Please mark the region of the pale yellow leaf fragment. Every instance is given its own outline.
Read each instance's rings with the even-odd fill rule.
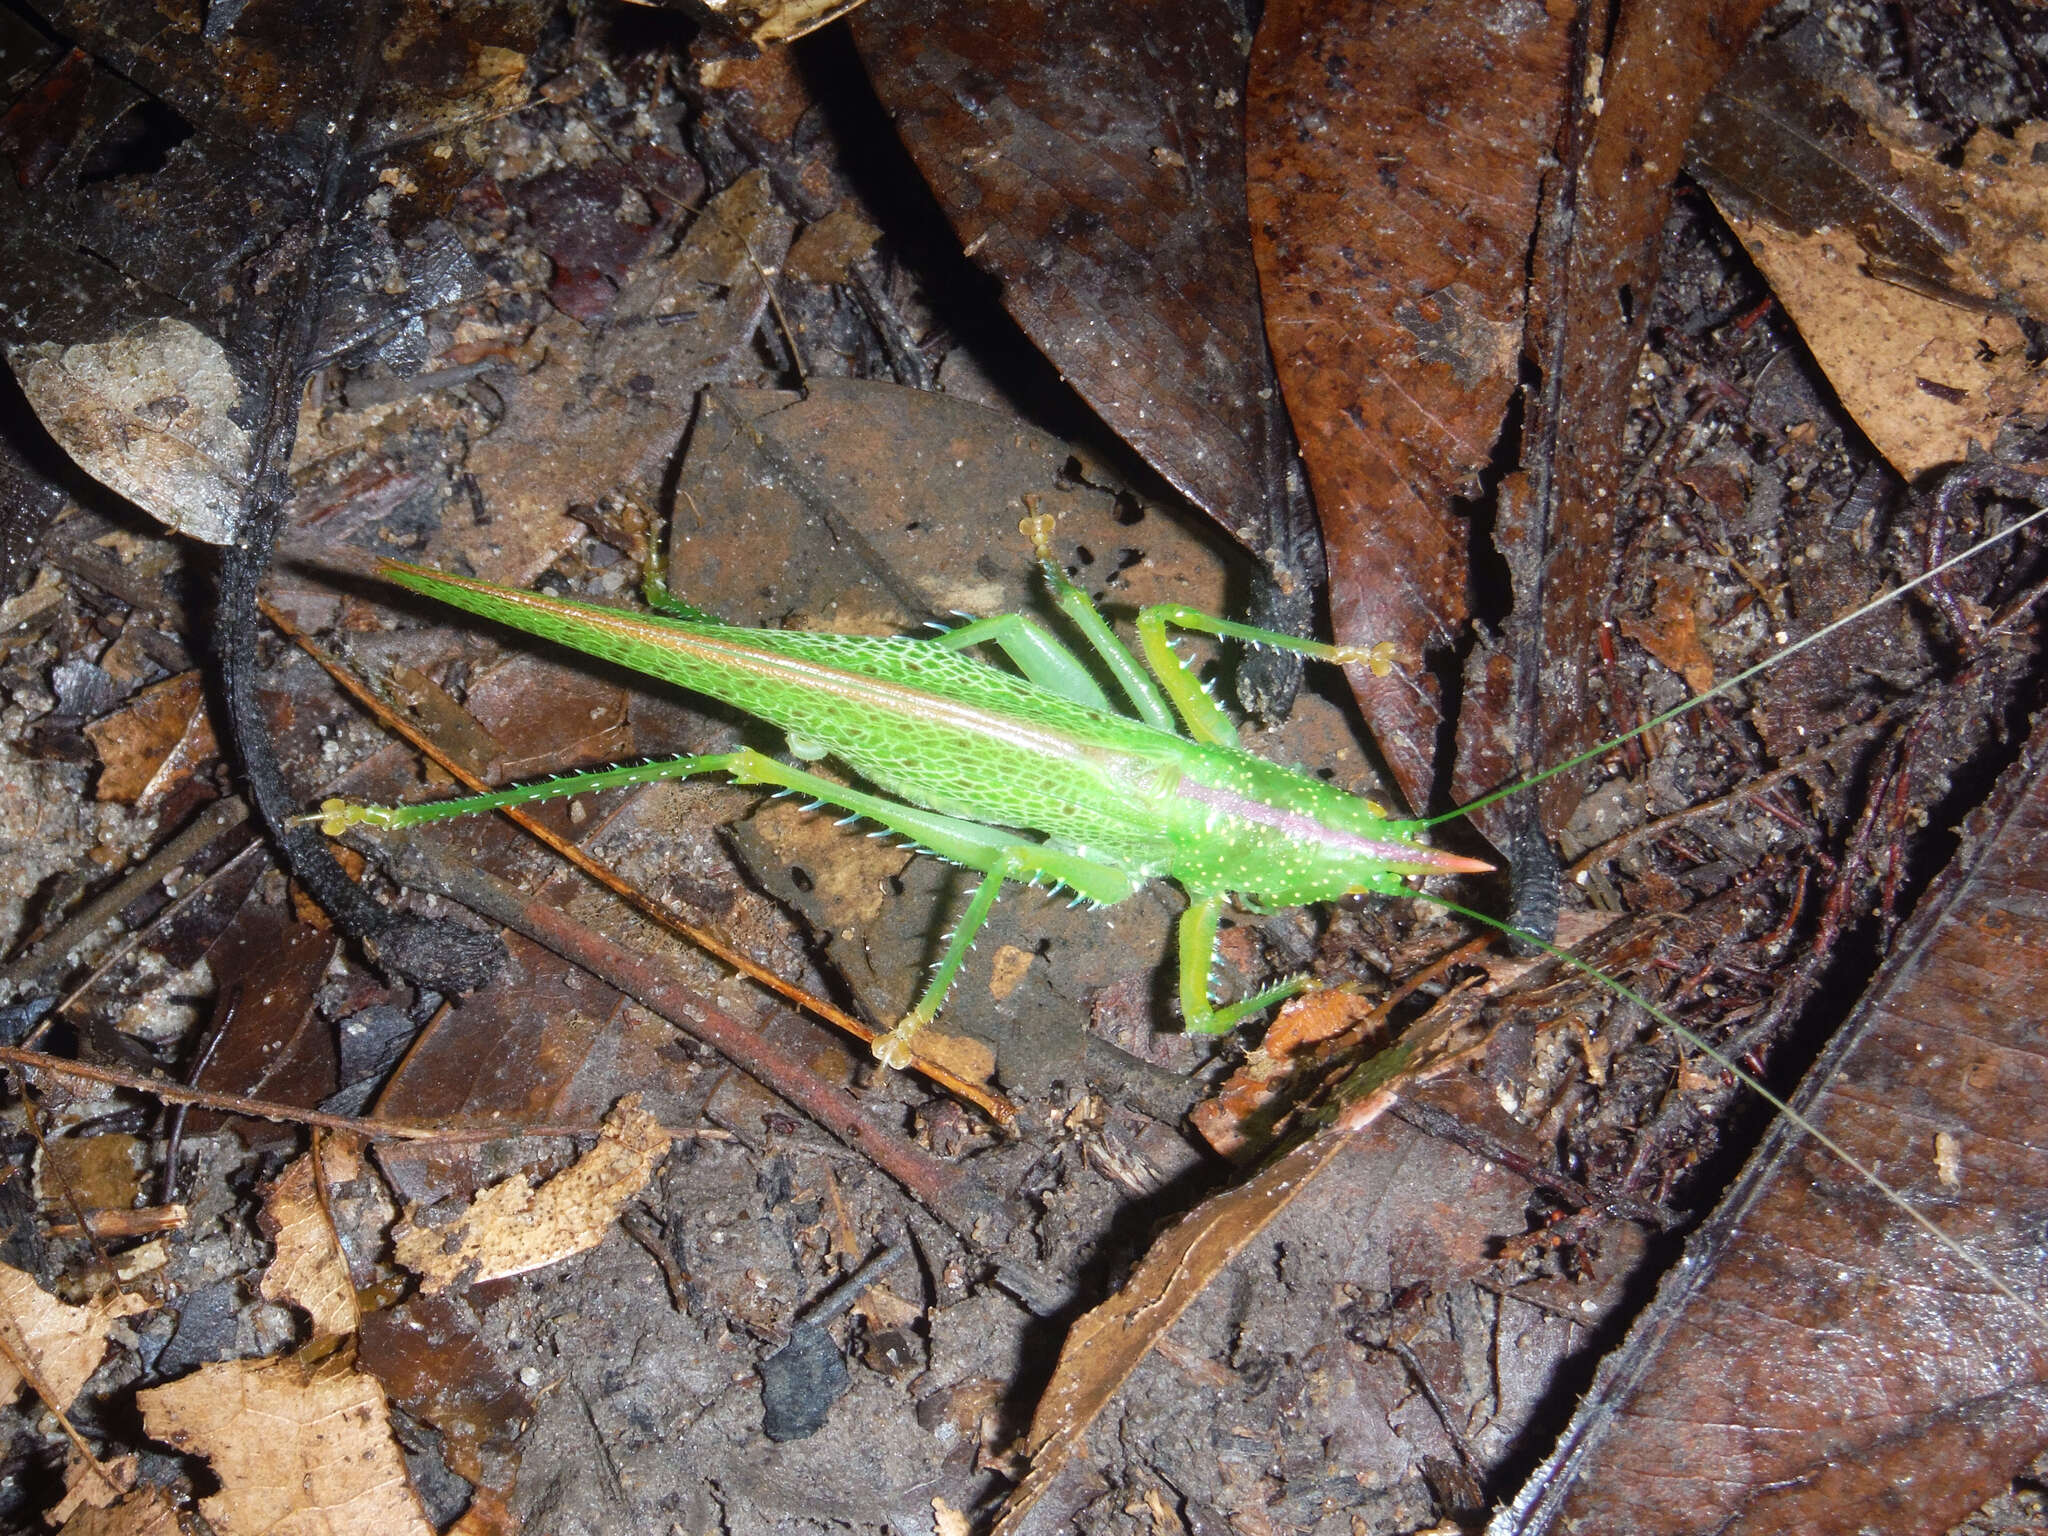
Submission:
[[[394,1248],[399,1261],[423,1276],[425,1291],[439,1291],[461,1280],[475,1282],[503,1278],[552,1264],[599,1245],[622,1205],[642,1188],[670,1145],[670,1134],[641,1107],[638,1094],[623,1098],[607,1118],[597,1144],[569,1168],[537,1189],[518,1176],[483,1191],[460,1217],[448,1226],[422,1227],[412,1211],[394,1231]]]
[[[86,472],[176,530],[213,544],[232,542],[249,485],[253,451],[249,432],[234,418],[244,403],[242,386],[221,343],[183,320],[161,317],[93,343],[25,345],[9,355],[20,386],[44,427]]]
[[[1852,232],[1837,229],[1796,236],[1760,222],[1733,216],[1730,222],[1795,322],[1847,409],[1895,468],[1909,479],[1937,465],[1963,459],[1972,443],[1988,447],[2002,424],[2014,415],[2048,410],[2048,377],[2028,360],[2025,334],[2012,316],[1952,302],[1868,275],[1869,256]]]
[[[125,1497],[118,1503],[106,1508],[88,1506],[77,1509],[63,1524],[59,1536],[182,1536],[182,1529],[170,1497],[158,1488],[144,1488]]]
[[[993,998],[998,1001],[1006,1000],[1027,975],[1035,955],[1031,952],[1012,945],[1003,945],[996,952],[991,970],[990,991]]]
[[[139,1467],[139,1457],[132,1455],[97,1464],[87,1462],[75,1452],[66,1472],[66,1493],[43,1517],[49,1524],[63,1526],[78,1511],[85,1508],[104,1509],[111,1507],[133,1488]]]
[[[345,1355],[330,1355],[310,1365],[302,1357],[211,1363],[174,1382],[136,1394],[150,1436],[208,1460],[221,1491],[200,1501],[202,1512],[221,1536],[432,1536],[392,1436],[384,1394],[375,1378],[354,1371]]]
[[[28,1274],[0,1264],[0,1319],[4,1319],[6,1354],[0,1354],[0,1401],[10,1400],[23,1380],[11,1357],[17,1354],[28,1364],[51,1394],[50,1408],[66,1408],[102,1361],[111,1327],[119,1319],[152,1309],[157,1304],[129,1292],[108,1292],[81,1306],[70,1306],[42,1290]]]
[[[345,1258],[318,1189],[319,1171],[314,1157],[309,1153],[290,1164],[270,1187],[265,1200],[263,1224],[274,1243],[275,1254],[259,1286],[265,1299],[287,1302],[308,1312],[314,1337],[354,1333],[358,1322],[355,1290]]]

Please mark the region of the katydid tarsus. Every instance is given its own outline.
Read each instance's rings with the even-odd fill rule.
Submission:
[[[798,764],[830,756],[883,792],[855,788],[748,748],[570,775],[464,798],[386,808],[332,799],[307,818],[334,836],[355,825],[393,829],[551,798],[709,773],[810,796],[982,876],[917,1003],[874,1047],[887,1065],[908,1065],[917,1034],[936,1017],[1005,882],[1069,888],[1078,900],[1113,906],[1156,878],[1176,881],[1190,898],[1178,932],[1180,1012],[1188,1031],[1218,1035],[1312,984],[1299,975],[1222,1006],[1209,993],[1220,915],[1232,899],[1257,908],[1300,905],[1351,895],[1416,895],[1415,878],[1484,872],[1492,866],[1428,846],[1428,829],[1467,812],[1406,820],[1301,771],[1254,756],[1169,639],[1174,630],[1285,648],[1319,660],[1389,669],[1389,647],[1344,647],[1263,630],[1174,605],[1147,607],[1136,618],[1142,666],[1053,555],[1051,517],[1025,518],[1052,600],[1131,706],[1119,713],[1089,666],[1031,617],[1013,613],[973,620],[932,638],[882,638],[733,627],[671,596],[651,559],[645,584],[650,613],[550,597],[386,560],[380,572],[407,589],[725,702],[781,729]],[[1476,802],[1484,804],[1581,766],[1747,682],[1795,651],[1817,644],[2048,514],[2043,508],[1630,732]],[[1726,1056],[1638,993],[1531,935],[1516,935],[1609,986],[1794,1120],[2005,1296],[2040,1316],[2000,1277]],[[1002,652],[1015,672],[967,654],[981,644]],[[1432,896],[1440,905],[1515,935],[1486,915]]]

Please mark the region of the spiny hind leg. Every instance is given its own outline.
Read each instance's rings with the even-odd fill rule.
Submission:
[[[1239,1002],[1218,1008],[1210,1000],[1209,987],[1224,897],[1219,895],[1194,896],[1178,927],[1179,989],[1184,1026],[1190,1034],[1224,1035],[1244,1019],[1309,987],[1312,979],[1306,976],[1292,977]]]
[[[1130,897],[1134,882],[1121,868],[1072,852],[1020,839],[1014,833],[947,816],[858,790],[745,748],[729,753],[695,756],[574,775],[458,799],[395,807],[364,805],[337,799],[324,802],[321,810],[298,820],[319,823],[326,835],[337,836],[355,824],[394,829],[573,794],[713,772],[727,773],[736,783],[774,785],[871,820],[922,849],[985,875],[917,1005],[890,1031],[875,1040],[875,1055],[896,1069],[909,1064],[914,1036],[938,1013],[1005,881],[1069,886],[1082,898],[1110,905]]]
[[[1016,841],[1015,835],[934,813],[840,784],[815,773],[782,763],[749,747],[726,753],[696,755],[562,776],[465,797],[400,806],[371,805],[342,799],[326,800],[317,812],[294,818],[295,824],[318,823],[327,836],[337,836],[355,825],[390,830],[584,793],[713,773],[727,773],[736,783],[772,785],[863,816],[945,858],[980,869]]]
[[[326,836],[336,837],[355,825],[387,830],[455,818],[567,796],[708,773],[735,771],[733,765],[751,751],[690,756],[567,775],[465,797],[400,806],[383,806],[336,798],[323,801],[319,811],[291,818],[292,824],[317,823]]]
[[[898,1070],[910,1064],[917,1034],[937,1016],[1005,882],[1051,883],[1073,888],[1079,896],[1108,906],[1127,898],[1134,890],[1130,876],[1117,867],[1068,852],[1013,838],[990,847],[982,862],[960,857],[956,861],[981,870],[985,876],[949,939],[947,947],[919,1001],[890,1032],[874,1041],[874,1055],[885,1064]]]

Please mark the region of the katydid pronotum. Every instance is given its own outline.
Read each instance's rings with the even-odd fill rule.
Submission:
[[[334,836],[353,826],[392,829],[580,793],[712,773],[813,797],[983,877],[916,1004],[874,1047],[888,1066],[908,1065],[917,1033],[934,1020],[1006,881],[1071,888],[1077,900],[1111,906],[1155,879],[1172,878],[1190,898],[1178,932],[1180,1010],[1189,1031],[1217,1035],[1311,985],[1299,975],[1221,1007],[1210,999],[1211,968],[1222,911],[1233,898],[1259,908],[1307,904],[1353,894],[1417,895],[1412,878],[1489,871],[1490,865],[1428,846],[1428,829],[1468,812],[1404,820],[1359,797],[1240,748],[1235,727],[1170,644],[1171,629],[1268,645],[1386,675],[1390,647],[1343,647],[1263,630],[1172,604],[1145,608],[1136,620],[1143,667],[1053,555],[1051,517],[1025,518],[1052,599],[1132,706],[1118,713],[1089,666],[1033,619],[1016,613],[976,619],[931,638],[873,637],[735,627],[672,597],[651,560],[644,589],[652,614],[550,597],[386,560],[380,573],[407,589],[722,701],[780,728],[799,763],[831,756],[885,793],[854,788],[748,748],[580,773],[459,799],[389,807],[331,799],[306,819]],[[1734,1062],[1644,998],[1552,945],[1434,896],[1429,899],[1523,939],[1610,986],[1799,1124],[1998,1290],[2032,1313],[2032,1304]],[[1591,761],[1737,687],[1795,651],[1817,643],[2047,514],[2044,508],[1632,731],[1485,798],[1489,802]],[[967,654],[977,644],[1001,651],[1014,673]]]

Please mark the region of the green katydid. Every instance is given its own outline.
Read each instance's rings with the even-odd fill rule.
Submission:
[[[567,795],[711,773],[812,796],[983,876],[918,1002],[874,1047],[887,1065],[908,1065],[917,1033],[935,1018],[1005,882],[1066,886],[1081,900],[1114,905],[1159,877],[1179,882],[1191,899],[1178,933],[1180,1010],[1189,1031],[1217,1035],[1311,985],[1298,975],[1223,1007],[1210,1000],[1209,979],[1222,909],[1234,897],[1262,907],[1306,904],[1351,894],[1412,895],[1411,878],[1490,870],[1491,866],[1428,846],[1428,829],[1472,809],[1424,819],[1395,819],[1370,802],[1240,748],[1234,726],[1171,646],[1170,630],[1233,638],[1387,673],[1390,647],[1344,647],[1271,632],[1170,604],[1142,609],[1135,624],[1149,675],[1051,554],[1051,517],[1024,519],[1053,600],[1128,699],[1134,714],[1117,713],[1088,666],[1033,619],[1016,613],[977,619],[930,639],[761,630],[729,625],[672,597],[650,561],[645,590],[653,614],[550,597],[385,560],[381,574],[412,591],[721,700],[782,729],[799,761],[831,756],[888,794],[855,789],[748,748],[565,776],[459,799],[387,808],[331,799],[307,818],[334,836],[353,826],[397,828]],[[2032,1305],[1739,1066],[1645,999],[1557,948],[1458,905],[1440,902],[1588,971],[1765,1098],[1869,1181],[1938,1241],[2031,1313]],[[1630,732],[1476,802],[1484,804],[1580,766],[1730,690],[2047,515],[2044,508]],[[1015,673],[966,654],[981,643],[1003,652]]]
[[[1233,725],[1170,646],[1170,627],[1282,646],[1322,659],[1390,669],[1388,647],[1362,651],[1260,630],[1171,605],[1144,609],[1137,622],[1149,676],[1049,553],[1050,517],[1026,519],[1055,602],[1100,656],[1137,713],[1117,714],[1087,667],[1039,624],[1019,613],[976,620],[931,639],[756,630],[723,624],[669,596],[653,575],[647,597],[665,616],[564,601],[385,561],[381,571],[403,587],[724,701],[783,729],[796,758],[834,757],[898,799],[862,792],[748,749],[585,773],[457,800],[389,808],[329,800],[316,818],[330,836],[356,824],[395,828],[558,796],[709,772],[798,792],[853,813],[984,876],[919,1001],[874,1048],[889,1066],[907,1066],[916,1034],[936,1017],[1005,881],[1051,884],[1103,905],[1123,901],[1152,878],[1173,877],[1192,898],[1180,927],[1181,1009],[1189,1030],[1217,1035],[1309,984],[1298,976],[1223,1008],[1210,1003],[1207,980],[1223,907],[1233,893],[1267,905],[1297,905],[1356,892],[1399,893],[1407,876],[1487,871],[1491,865],[1425,846],[1420,821],[1393,820],[1367,801],[1241,750]],[[965,653],[985,641],[1009,656],[1021,677]]]

